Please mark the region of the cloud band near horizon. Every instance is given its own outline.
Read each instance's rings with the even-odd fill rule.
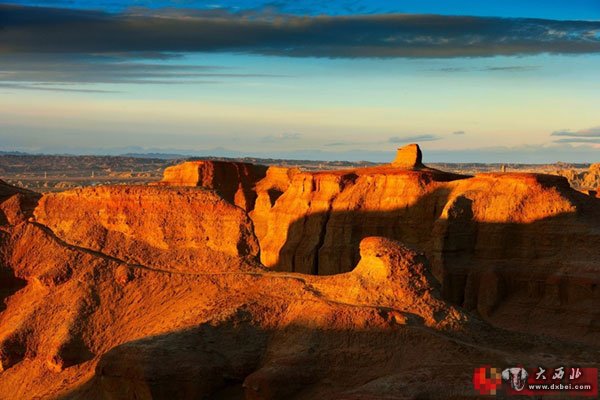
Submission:
[[[579,143],[596,144],[600,144],[600,126],[592,127],[592,128],[575,131],[565,130],[552,132],[551,136],[557,136],[564,137],[553,141],[556,143]]]
[[[0,5],[0,53],[98,53],[121,52],[237,52],[266,55],[303,57],[356,58],[431,58],[482,57],[504,55],[526,55],[546,53],[561,54],[600,53],[600,21],[564,21],[535,19],[397,14],[341,16],[297,16],[273,14],[239,14],[195,11],[187,14],[160,11],[114,14],[97,11]]]

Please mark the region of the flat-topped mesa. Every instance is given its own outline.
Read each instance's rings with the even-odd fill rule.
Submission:
[[[67,243],[123,260],[162,270],[197,272],[207,265],[233,265],[231,260],[244,259],[254,260],[258,256],[259,248],[250,219],[244,211],[228,202],[215,192],[190,188],[176,188],[149,186],[100,186],[43,195],[34,212],[35,221],[46,226],[60,239]]]
[[[213,161],[205,161],[201,160],[187,162],[166,168],[164,172],[162,181],[158,185],[198,187],[214,190],[226,200],[248,211],[254,208],[256,197],[254,187],[257,182],[266,176],[266,166],[237,162]]]
[[[407,169],[419,169],[425,167],[422,163],[422,153],[420,149],[418,144],[410,144],[403,147],[398,148],[396,157],[391,164],[393,167]]]

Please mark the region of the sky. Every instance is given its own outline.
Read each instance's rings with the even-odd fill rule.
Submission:
[[[0,3],[0,151],[22,151],[40,153],[114,154],[156,152],[216,156],[389,161],[397,147],[414,142],[421,144],[426,162],[599,162],[600,158],[600,6],[599,0],[539,1],[406,0],[392,1],[226,1],[170,0],[106,1],[53,0]]]

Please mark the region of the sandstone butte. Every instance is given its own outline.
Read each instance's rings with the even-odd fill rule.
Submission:
[[[416,399],[477,398],[471,383],[473,368],[482,365],[507,366],[565,365],[600,366],[600,199],[572,190],[563,176],[504,173],[461,176],[425,167],[418,145],[400,149],[393,164],[372,168],[320,172],[209,161],[187,163],[165,170],[165,179],[155,185],[96,187],[42,195],[0,184],[0,399],[383,399]]]

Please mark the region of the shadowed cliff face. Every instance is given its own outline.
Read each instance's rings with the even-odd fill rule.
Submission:
[[[258,236],[261,246],[261,260],[265,265],[280,269],[309,273],[330,274],[344,272],[343,267],[356,260],[356,245],[362,237],[377,234],[400,240],[425,252],[434,259],[437,252],[457,246],[456,253],[469,244],[458,244],[465,235],[475,236],[475,224],[524,224],[564,214],[572,214],[573,218],[568,222],[575,228],[587,232],[586,219],[592,227],[598,218],[597,201],[569,189],[566,180],[557,177],[529,174],[490,174],[460,179],[448,174],[387,168],[383,168],[325,173],[297,173],[271,208],[256,209],[250,216],[265,226]],[[493,240],[484,245],[494,245],[499,257],[503,257],[502,250],[496,246],[497,241]],[[505,251],[508,257],[515,256],[507,244]],[[489,239],[488,235],[481,235],[481,241]],[[318,265],[318,271],[314,270],[313,265]],[[259,200],[265,195],[259,192]],[[456,240],[457,244],[446,243]],[[558,234],[562,228],[557,226]],[[448,233],[449,229],[457,234]]]
[[[270,174],[258,185],[257,208],[250,214],[256,225],[263,264],[277,270],[326,275],[344,272],[358,261],[358,243],[365,237],[377,235],[395,239],[425,253],[432,263],[434,274],[442,284],[444,297],[456,304],[475,310],[498,325],[533,332],[543,325],[546,332],[567,337],[577,331],[576,336],[591,339],[598,334],[598,286],[600,274],[600,203],[597,199],[572,190],[564,178],[537,174],[483,174],[472,177],[463,177],[432,170],[419,164],[415,169],[398,168],[393,166],[317,173],[293,172],[285,185],[281,183],[282,170],[278,171],[280,194],[272,205],[266,201]],[[556,324],[557,312],[561,322]]]
[[[217,398],[282,399],[398,397],[446,399],[449,393],[461,397],[472,395],[471,380],[473,365],[547,362],[549,356],[592,365],[599,355],[596,349],[543,338],[516,334],[494,328],[442,300],[436,280],[432,277],[426,258],[390,239],[369,237],[360,242],[360,261],[352,272],[333,276],[318,276],[264,271],[249,265],[224,272],[168,272],[133,264],[84,249],[66,245],[49,231],[35,223],[24,223],[13,233],[9,245],[14,249],[7,263],[15,268],[15,274],[28,282],[27,286],[9,299],[7,310],[0,316],[0,359],[4,370],[0,375],[0,397],[86,399],[122,399]],[[26,250],[30,243],[36,243],[35,249]],[[436,379],[434,386],[421,384]]]
[[[200,187],[213,190],[226,200],[247,211],[254,208],[256,199],[255,184],[265,176],[268,167],[246,163],[214,161],[190,161],[182,164],[165,168],[163,180],[156,184],[166,186],[177,186]]]
[[[130,399],[215,398],[280,399],[457,398],[474,397],[470,376],[477,365],[597,365],[599,354],[600,200],[571,190],[563,178],[529,174],[490,174],[468,177],[446,173],[423,166],[415,146],[401,152],[394,166],[314,173],[272,167],[259,179],[218,172],[218,163],[202,167],[213,176],[206,180],[195,172],[195,184],[180,188],[182,182],[146,187],[136,186],[96,187],[40,196],[8,187],[0,202],[5,217],[0,224],[0,291],[6,307],[0,311],[0,398]],[[231,177],[224,187],[237,188],[233,196],[218,188],[214,176]],[[253,201],[238,204],[236,192]]]
[[[285,168],[269,168],[264,178],[255,183],[256,206],[250,213],[260,248],[260,258],[263,264],[275,270],[317,275],[329,275],[350,271],[359,259],[358,245],[364,237],[382,236],[398,240],[424,253],[431,260],[434,275],[441,282],[444,298],[478,313],[498,325],[526,331],[546,325],[546,332],[566,337],[575,330],[579,339],[591,341],[596,334],[599,315],[592,311],[598,304],[597,292],[600,239],[597,200],[572,190],[563,178],[531,174],[484,174],[472,177],[450,174],[428,168],[421,163],[420,150],[409,147],[400,151],[397,160],[390,166],[354,170],[311,173]],[[235,209],[230,209],[211,194],[193,189],[147,189],[131,189],[127,195],[91,190],[83,191],[75,201],[70,193],[45,197],[35,215],[65,241],[127,260],[167,270],[197,271],[221,268],[228,270],[238,257],[257,255],[257,244],[248,221]],[[192,162],[195,182],[207,181],[214,187],[213,176],[223,176],[226,172],[216,172],[224,163],[209,166]],[[156,200],[146,200],[141,212],[132,212],[140,201],[152,195]],[[243,183],[228,182],[229,187],[249,187],[251,180]],[[183,198],[192,206],[173,205]],[[561,324],[554,323],[556,312],[561,313]],[[202,170],[210,171],[209,178],[196,174]],[[208,228],[213,233],[201,240]],[[204,228],[193,228],[192,221]],[[93,214],[99,209],[102,215]]]
[[[239,165],[205,162],[186,163],[166,171],[163,183],[181,184],[185,170],[194,176],[187,179],[191,184],[216,188],[214,176],[229,176],[232,180],[226,186],[250,188],[254,193],[254,208],[249,212],[260,247],[260,261],[266,266],[275,270],[317,275],[329,275],[350,271],[359,259],[358,245],[363,238],[376,235],[395,239],[425,253],[432,263],[433,273],[442,285],[442,293],[446,299],[479,313],[499,325],[529,331],[542,324],[553,334],[568,336],[570,327],[577,326],[577,337],[589,339],[596,334],[598,316],[591,311],[597,304],[598,270],[600,263],[600,207],[597,199],[572,190],[564,178],[546,175],[521,173],[483,174],[471,177],[442,172],[423,165],[421,152],[416,144],[400,149],[396,158],[390,165],[372,168],[311,173],[289,168],[270,167],[262,179],[254,180],[261,175],[233,174],[228,170],[241,170]],[[549,323],[556,312],[561,313],[562,324]],[[528,317],[538,320],[530,325]],[[236,203],[230,195],[228,201]]]

